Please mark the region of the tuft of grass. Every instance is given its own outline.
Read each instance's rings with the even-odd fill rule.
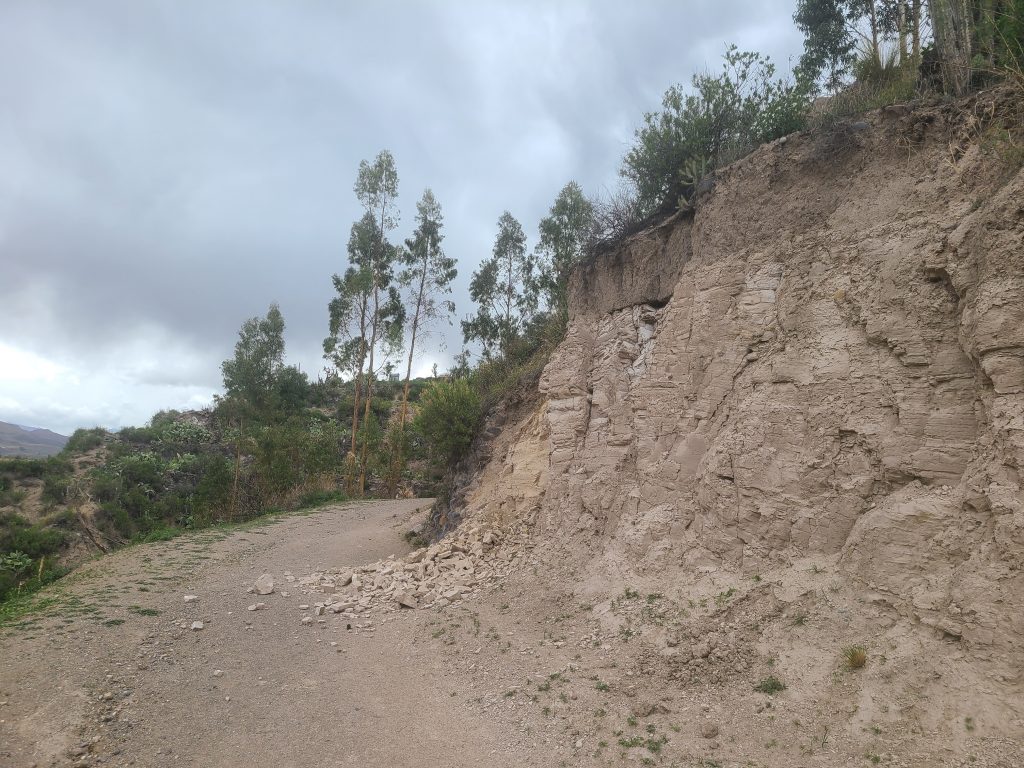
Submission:
[[[861,669],[866,665],[867,659],[867,651],[865,647],[860,645],[853,645],[843,649],[842,654],[845,666],[851,670]]]
[[[757,685],[754,686],[754,690],[769,695],[773,695],[786,689],[786,685],[774,676],[768,676],[760,681]]]
[[[331,503],[347,502],[349,498],[344,492],[336,490],[316,490],[303,494],[299,499],[297,505],[297,509],[302,510],[316,507]]]
[[[610,686],[605,682],[599,680],[595,685],[596,690],[603,692],[606,692],[610,690]]]

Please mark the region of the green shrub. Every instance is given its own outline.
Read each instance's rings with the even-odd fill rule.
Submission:
[[[161,442],[172,445],[195,447],[210,442],[212,438],[211,434],[206,428],[192,421],[175,421],[159,429],[159,438]]]
[[[692,178],[695,167],[709,172],[743,156],[760,144],[802,128],[810,101],[811,83],[791,83],[775,77],[775,68],[768,58],[730,46],[724,56],[723,70],[717,75],[706,73],[693,76],[689,94],[679,85],[672,86],[664,95],[661,112],[646,113],[642,127],[636,131],[634,145],[624,159],[621,174],[634,185],[641,208],[648,213],[673,207],[681,196],[689,198],[700,179]]]
[[[436,381],[421,395],[419,411],[414,421],[415,428],[425,437],[436,462],[452,464],[464,455],[473,440],[481,419],[481,399],[476,391],[465,378],[449,381]]]
[[[773,695],[786,689],[786,685],[774,676],[770,676],[761,680],[758,684],[754,686],[754,690],[760,692],[770,695]]]
[[[20,588],[29,582],[40,580],[40,568],[42,572],[41,582],[49,580],[54,569],[48,558],[60,551],[66,541],[66,534],[62,531],[42,525],[31,523],[20,515],[0,512],[0,601],[4,600],[11,592]]]
[[[159,439],[159,431],[151,427],[125,427],[118,431],[118,437],[123,441],[131,443],[147,445],[156,441]]]
[[[66,455],[75,455],[84,453],[104,443],[109,434],[106,430],[100,427],[95,427],[90,429],[78,429],[73,433],[62,451]]]
[[[42,500],[52,505],[64,503],[66,499],[71,480],[70,474],[57,472],[47,473],[44,479],[43,490],[41,496]]]

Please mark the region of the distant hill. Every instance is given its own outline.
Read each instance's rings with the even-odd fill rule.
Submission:
[[[46,429],[34,429],[4,422],[0,422],[0,456],[17,456],[40,457],[48,456],[58,453],[68,441],[68,437],[58,434]]]

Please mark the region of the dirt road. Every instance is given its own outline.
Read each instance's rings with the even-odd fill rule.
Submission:
[[[428,617],[403,613],[367,628],[328,613],[324,623],[301,624],[303,598],[284,578],[342,564],[357,564],[409,551],[401,535],[411,527],[427,503],[413,500],[336,506],[235,531],[194,534],[163,543],[130,548],[87,565],[50,591],[42,609],[0,633],[0,766],[96,765],[175,766],[498,766],[524,763],[523,745],[511,742],[494,719],[464,696],[442,654],[430,652]],[[278,591],[263,598],[267,610],[247,611],[256,598],[246,590],[265,571],[274,574]],[[185,604],[184,595],[197,595],[198,602]]]

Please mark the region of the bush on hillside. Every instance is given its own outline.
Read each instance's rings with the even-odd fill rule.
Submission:
[[[96,427],[88,429],[79,428],[75,430],[64,447],[62,452],[66,455],[75,455],[84,453],[102,444],[109,434],[106,430],[101,427]]]
[[[473,386],[464,378],[448,381],[437,381],[424,392],[420,399],[420,408],[414,422],[415,428],[424,436],[436,463],[451,465],[460,459],[467,451],[475,435],[481,419],[481,400]]]
[[[674,207],[681,196],[689,197],[699,180],[694,171],[711,171],[739,158],[760,144],[802,128],[810,98],[810,83],[786,81],[775,77],[775,67],[768,58],[753,52],[742,52],[732,45],[725,53],[722,71],[717,76],[707,73],[693,76],[689,93],[680,85],[672,86],[665,94],[661,112],[646,113],[642,127],[637,130],[634,145],[624,158],[621,174],[635,186],[639,205],[648,214]]]

